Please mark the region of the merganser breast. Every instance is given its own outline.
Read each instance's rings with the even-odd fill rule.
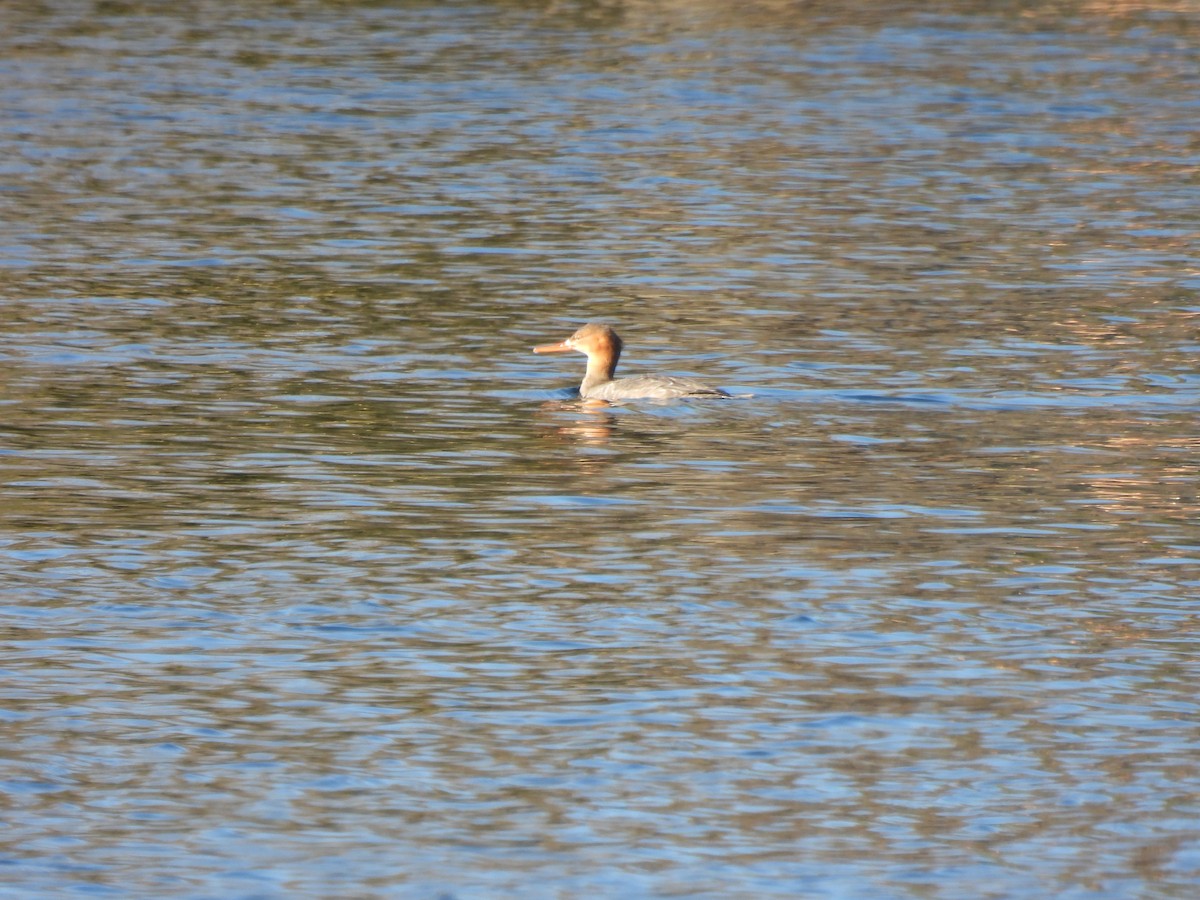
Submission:
[[[614,379],[614,375],[623,345],[622,341],[611,327],[602,323],[589,323],[578,330],[570,337],[557,344],[540,345],[533,348],[536,353],[576,351],[587,355],[587,370],[579,391],[582,398],[609,401],[635,399],[676,399],[690,397],[726,398],[730,396],[727,392],[691,378],[677,376],[645,375]]]

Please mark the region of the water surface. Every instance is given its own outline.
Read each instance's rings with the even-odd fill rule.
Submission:
[[[13,896],[360,897],[1193,897],[1200,875],[1197,665],[1200,256],[1197,250],[1200,19],[1188,4],[662,4],[198,4],[186,10],[66,1],[0,12],[0,412],[0,603],[4,615],[1,879]],[[628,345],[622,370],[696,374],[741,396],[730,402],[583,407],[571,397],[583,360],[528,352],[598,317],[616,324]]]

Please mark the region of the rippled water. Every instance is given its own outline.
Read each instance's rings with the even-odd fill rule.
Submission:
[[[1200,886],[1200,704],[1197,699],[1200,280],[1200,14],[1187,3],[942,4],[506,3],[202,3],[171,11],[152,4],[55,2],[0,10],[0,427],[0,606],[4,610],[0,876],[4,896],[334,897],[1184,897]],[[737,401],[585,407],[571,397],[583,360],[529,354],[595,317],[615,323],[628,344],[622,370],[696,374],[739,395]]]

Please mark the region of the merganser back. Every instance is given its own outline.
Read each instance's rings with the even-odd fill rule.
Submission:
[[[672,399],[688,397],[730,397],[729,393],[691,378],[674,376],[642,375],[614,380],[614,374],[623,346],[621,339],[610,326],[600,323],[589,323],[577,330],[572,336],[557,344],[540,345],[533,348],[534,353],[577,351],[587,355],[587,369],[578,393],[583,399],[615,400],[638,399]]]

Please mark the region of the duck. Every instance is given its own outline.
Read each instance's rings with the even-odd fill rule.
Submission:
[[[561,342],[534,346],[533,353],[581,352],[587,356],[586,372],[579,389],[580,397],[586,400],[617,401],[639,399],[730,398],[730,393],[690,377],[650,374],[615,379],[614,375],[623,347],[622,340],[610,325],[592,321]]]

